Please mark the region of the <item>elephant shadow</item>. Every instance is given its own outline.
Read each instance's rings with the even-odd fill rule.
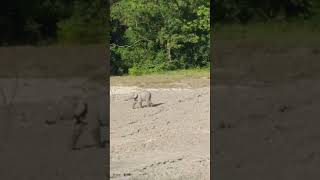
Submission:
[[[164,103],[155,103],[157,104],[152,104],[151,108],[152,107],[156,107],[159,106],[163,104],[166,104]]]

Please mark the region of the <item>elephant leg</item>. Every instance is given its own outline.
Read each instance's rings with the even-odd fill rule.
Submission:
[[[81,123],[79,124],[75,124],[74,126],[72,138],[72,148],[73,150],[80,149],[77,146],[78,141],[84,130],[86,125],[85,124],[81,124]]]
[[[135,104],[136,106],[137,101],[134,101],[133,106],[132,104],[132,109],[135,109]]]

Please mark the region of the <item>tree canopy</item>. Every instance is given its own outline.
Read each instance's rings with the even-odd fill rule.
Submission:
[[[181,68],[202,67],[209,65],[210,19],[210,0],[178,0],[174,1],[162,0],[122,0],[113,4],[111,8],[111,21],[112,25],[111,46],[111,60],[113,67],[113,73],[130,73],[135,74],[177,69]]]

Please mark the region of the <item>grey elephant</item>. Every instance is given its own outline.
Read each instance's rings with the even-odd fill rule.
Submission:
[[[75,102],[74,101],[73,108],[73,120],[75,120],[73,124],[72,144],[72,149],[75,150],[80,148],[77,148],[77,143],[80,137],[83,133],[84,131],[88,130],[88,126],[87,128],[88,123],[85,121],[88,113],[88,104],[84,101],[82,99]]]
[[[108,124],[108,105],[107,107],[108,100],[107,93],[105,93],[101,95],[101,98],[99,98],[98,111],[97,118],[99,122],[100,126],[100,131],[99,129],[100,135],[100,143],[101,147],[105,147],[107,142]]]
[[[73,150],[79,150],[78,142],[82,135],[87,132],[91,133],[91,134],[101,147],[105,147],[107,142],[107,125],[108,121],[107,106],[107,96],[104,92],[104,94],[99,94],[98,100],[91,104],[84,100],[80,100],[75,103],[73,107],[73,119],[75,120],[73,124],[72,147]],[[91,107],[91,116],[87,113]],[[100,139],[96,139],[96,135],[98,135]],[[98,131],[99,135],[95,133]]]
[[[135,109],[135,105],[138,103],[141,109],[143,107],[142,104],[143,100],[144,101],[146,102],[148,107],[152,107],[151,96],[152,98],[151,92],[144,90],[136,92],[135,92],[130,95],[127,99],[124,100],[127,101],[128,101],[132,99],[134,100],[134,102],[132,106],[133,109]]]

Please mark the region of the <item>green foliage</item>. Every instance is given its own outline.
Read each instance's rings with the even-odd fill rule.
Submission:
[[[65,20],[58,23],[58,37],[60,42],[69,43],[82,43],[86,44],[90,43],[105,42],[107,37],[106,34],[107,30],[107,6],[105,0],[95,0],[93,1],[75,1],[74,6],[73,13],[71,17]]]
[[[80,18],[76,17],[72,17],[72,18],[66,20],[59,23],[58,25],[59,29],[58,30],[58,34],[59,42],[68,43],[76,43],[85,44],[105,42],[106,40],[106,34],[107,30],[103,23],[101,23],[101,21],[94,20],[94,19],[89,22],[85,22]]]
[[[129,74],[135,74],[158,72],[183,68],[202,67],[208,65],[209,61],[209,45],[210,35],[209,37],[210,26],[209,22],[210,18],[210,4],[209,0],[179,0],[175,1],[159,0],[155,1],[139,0],[123,0],[113,5],[111,13],[111,20],[117,27],[112,30],[111,41],[111,50],[120,57],[112,59],[122,61],[129,69]]]
[[[30,0],[26,1],[18,0],[5,0],[0,7],[0,31],[0,45],[39,44],[53,43],[58,40],[68,43],[90,43],[105,42],[109,33],[109,28],[112,27],[112,43],[119,46],[135,44],[130,51],[136,47],[146,49],[153,52],[150,56],[158,57],[162,56],[170,62],[165,63],[165,68],[189,67],[193,64],[204,64],[205,60],[195,60],[201,57],[192,52],[205,52],[205,46],[199,45],[206,41],[206,31],[209,27],[208,20],[209,14],[209,0],[177,0],[173,1],[163,0],[117,0],[112,8],[113,12],[112,26],[107,25],[109,12],[108,0]],[[306,19],[312,19],[313,26],[319,26],[320,0],[215,0],[211,6],[211,20],[216,24],[235,23],[248,24],[255,22],[268,22],[272,21],[304,23]],[[127,71],[130,63],[123,62],[124,66],[124,72]]]

